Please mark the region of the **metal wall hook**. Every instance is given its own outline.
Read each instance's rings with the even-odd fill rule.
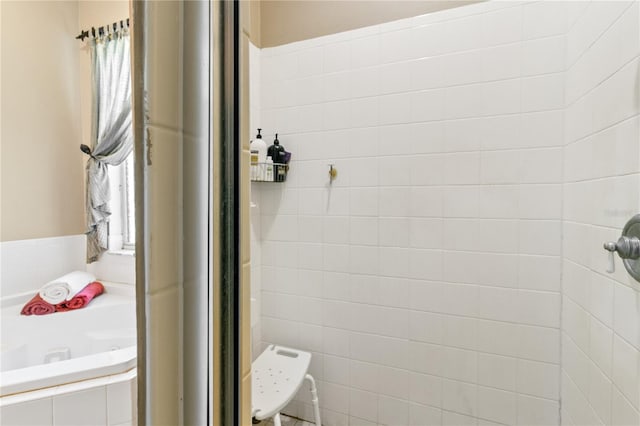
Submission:
[[[605,242],[603,248],[609,252],[607,273],[613,273],[615,270],[615,262],[614,253],[617,252],[629,274],[637,281],[640,282],[640,214],[637,214],[629,220],[623,229],[621,237],[615,242]]]
[[[332,184],[333,180],[335,180],[337,176],[338,173],[336,168],[334,164],[329,164],[329,172],[330,184]]]

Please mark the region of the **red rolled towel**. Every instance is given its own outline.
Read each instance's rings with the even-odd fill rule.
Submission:
[[[88,284],[70,300],[55,305],[56,312],[63,312],[82,308],[88,304],[91,300],[104,292],[104,286],[99,282],[95,281]]]
[[[37,294],[28,302],[27,302],[21,311],[21,315],[43,315],[50,314],[56,312],[56,307],[42,299],[39,294]]]

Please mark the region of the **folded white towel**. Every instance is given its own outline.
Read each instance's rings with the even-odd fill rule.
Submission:
[[[95,276],[87,272],[81,271],[75,271],[65,275],[46,284],[39,290],[39,294],[42,299],[47,302],[54,305],[71,299],[88,284],[96,280]]]

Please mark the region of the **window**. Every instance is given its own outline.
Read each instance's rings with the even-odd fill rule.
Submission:
[[[109,252],[114,252],[131,251],[135,250],[135,207],[134,164],[134,157],[133,152],[119,166],[109,166],[109,174],[111,195],[110,206],[111,213],[108,224],[109,240]]]
[[[128,250],[135,250],[135,236],[136,232],[135,223],[135,189],[134,166],[134,157],[133,150],[124,163],[123,168],[122,196],[123,200],[122,211],[122,219],[123,249]]]

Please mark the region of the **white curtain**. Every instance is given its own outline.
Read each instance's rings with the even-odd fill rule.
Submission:
[[[108,165],[120,165],[132,151],[133,144],[131,97],[130,39],[126,28],[111,34],[91,39],[93,97],[91,142],[92,146],[82,145],[81,150],[89,155],[86,170],[87,263],[95,262],[108,247],[108,229],[110,192],[109,188]]]

